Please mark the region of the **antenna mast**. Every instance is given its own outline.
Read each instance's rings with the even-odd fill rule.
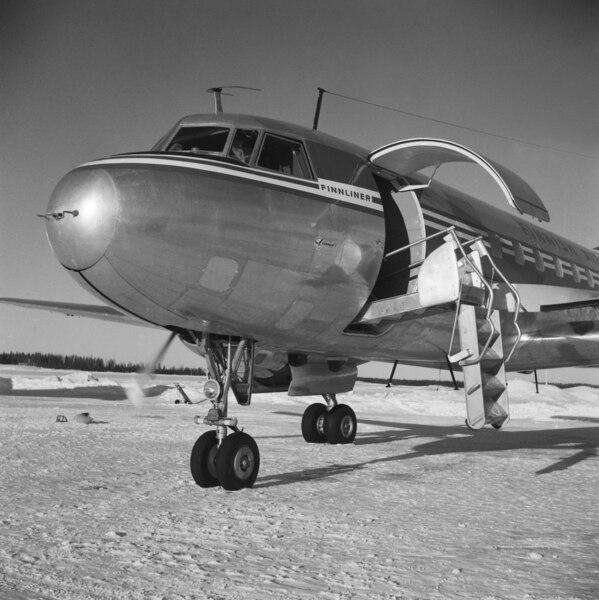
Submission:
[[[318,87],[318,93],[319,91],[313,125],[313,130],[317,130],[320,114],[322,102],[323,94],[327,91],[322,88]]]
[[[213,87],[206,90],[208,93],[212,93],[214,95],[215,109],[215,114],[223,114],[222,102],[221,97],[223,95],[232,96],[234,95],[223,91],[223,89],[242,89],[256,91],[263,91],[258,88],[243,86],[233,85],[231,86],[227,86]]]

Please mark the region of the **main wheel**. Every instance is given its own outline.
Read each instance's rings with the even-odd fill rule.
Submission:
[[[227,436],[220,445],[216,459],[216,472],[220,484],[224,489],[233,491],[252,486],[257,478],[260,464],[260,454],[256,443],[252,437],[242,432],[237,432]]]
[[[357,430],[357,419],[353,410],[348,405],[340,404],[328,413],[325,425],[326,439],[329,444],[348,444],[354,441]]]
[[[328,416],[326,404],[320,403],[315,403],[308,406],[303,414],[301,426],[302,434],[306,442],[311,443],[327,443],[327,438],[325,432],[325,423]]]
[[[218,451],[216,432],[212,430],[201,435],[195,443],[191,453],[190,462],[190,467],[191,473],[198,486],[205,488],[218,486],[219,482],[217,478],[216,463],[216,458]]]

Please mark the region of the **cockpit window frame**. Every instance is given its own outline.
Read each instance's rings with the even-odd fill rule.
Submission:
[[[298,179],[312,181],[316,181],[315,172],[310,159],[304,140],[279,134],[269,130],[265,130],[257,141],[252,158],[255,167],[272,173],[277,173]],[[305,177],[294,174],[285,173],[279,170],[269,168],[258,163],[261,157],[266,143],[269,138],[271,138],[298,145],[300,150],[300,167],[302,167],[301,162],[303,161],[306,173]]]
[[[196,155],[225,156],[229,149],[232,141],[232,136],[235,128],[230,125],[209,124],[203,125],[181,124],[172,134],[165,145],[165,152],[171,153],[182,152],[186,154]],[[185,129],[202,129],[227,130],[227,136],[222,146],[222,149],[218,151],[206,150],[201,150],[197,152],[194,152],[190,149],[186,150],[173,150],[170,148],[180,132]]]
[[[248,166],[253,165],[257,158],[264,134],[264,131],[255,127],[234,127],[230,136],[223,156],[239,162]],[[233,155],[233,147],[236,139],[239,132],[248,132],[250,131],[255,132],[256,136],[253,144],[251,153],[246,160],[242,160],[234,156]]]

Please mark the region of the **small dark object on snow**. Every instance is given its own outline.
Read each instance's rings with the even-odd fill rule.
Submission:
[[[84,412],[84,413],[77,414],[74,419],[76,422],[84,424],[89,424],[93,422],[93,420],[88,412]]]
[[[63,422],[68,422],[68,420],[66,416],[62,415],[57,415],[56,420],[56,422],[65,423]]]
[[[179,383],[174,383],[175,387],[183,398],[185,404],[191,404],[191,402],[189,398]],[[175,404],[179,404],[181,402],[178,398],[175,402]]]

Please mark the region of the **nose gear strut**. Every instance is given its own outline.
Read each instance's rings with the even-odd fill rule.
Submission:
[[[251,389],[253,374],[254,352],[254,340],[227,338],[223,339],[207,336],[205,343],[205,352],[211,378],[220,383],[220,391],[212,400],[212,406],[203,420],[204,424],[212,426],[214,430],[206,432],[196,441],[190,457],[190,467],[193,478],[200,487],[212,487],[219,485],[228,490],[236,490],[253,485],[257,477],[260,464],[260,454],[256,443],[253,438],[238,428],[237,418],[228,416],[228,392],[233,391],[238,403],[248,405],[251,400]]]

